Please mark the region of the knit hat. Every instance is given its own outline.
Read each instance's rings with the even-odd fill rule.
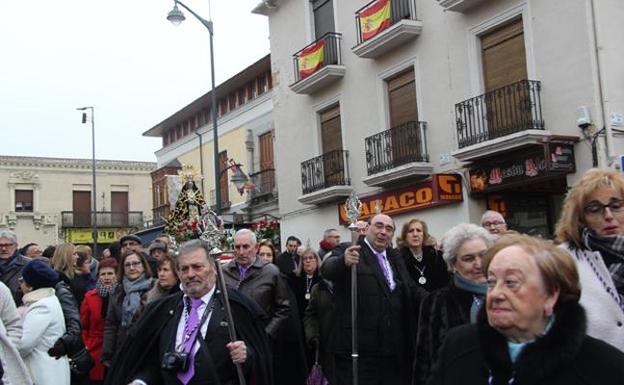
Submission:
[[[122,246],[124,242],[128,240],[132,240],[142,245],[143,243],[142,239],[138,236],[134,234],[127,234],[120,239],[120,243]]]
[[[155,241],[149,246],[148,250],[148,254],[152,255],[151,254],[153,250],[161,250],[166,253],[167,251],[167,245],[164,244],[164,243],[156,241]]]
[[[34,289],[50,287],[54,287],[59,280],[59,274],[55,271],[47,264],[40,260],[32,260],[22,269],[22,277],[26,283]]]

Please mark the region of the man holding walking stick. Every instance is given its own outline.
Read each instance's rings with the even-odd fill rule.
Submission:
[[[337,385],[350,385],[354,384],[352,355],[351,278],[351,266],[357,265],[357,322],[355,326],[357,339],[358,367],[357,377],[358,385],[387,385],[408,384],[410,380],[410,370],[413,356],[411,350],[412,333],[410,328],[416,326],[415,315],[418,301],[414,301],[415,285],[407,273],[402,261],[394,249],[389,247],[395,228],[393,221],[388,215],[378,214],[372,218],[365,235],[358,240],[357,244],[349,247],[340,255],[332,255],[323,262],[321,269],[323,277],[332,281],[335,289],[335,311],[331,350],[334,353]]]

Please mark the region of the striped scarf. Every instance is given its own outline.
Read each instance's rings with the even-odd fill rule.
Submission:
[[[592,230],[584,228],[582,232],[582,239],[585,247],[593,251],[599,251],[610,273],[616,289],[622,300],[624,301],[624,235],[620,235],[605,237],[601,237]]]

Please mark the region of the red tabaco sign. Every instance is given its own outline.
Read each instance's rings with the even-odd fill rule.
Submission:
[[[449,204],[463,201],[461,176],[454,174],[434,174],[431,180],[421,182],[406,188],[378,195],[366,197],[359,197],[362,203],[360,220],[365,220],[375,215],[377,207],[380,207],[382,213],[389,215],[394,215],[407,212],[425,209],[431,207]],[[338,210],[340,224],[348,224],[348,218],[345,216],[344,203],[339,205]]]

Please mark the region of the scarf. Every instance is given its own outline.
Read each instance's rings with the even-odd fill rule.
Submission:
[[[103,302],[101,309],[101,314],[104,319],[106,318],[108,310],[108,306],[110,297],[110,294],[114,291],[117,286],[117,282],[112,285],[104,285],[98,280],[95,288],[98,294]]]
[[[470,322],[475,323],[477,319],[477,315],[485,296],[487,292],[487,283],[477,283],[473,281],[467,279],[462,276],[458,273],[453,274],[454,285],[458,288],[465,291],[469,292],[473,294],[473,301],[470,310]]]
[[[582,232],[582,239],[584,246],[590,250],[599,251],[610,273],[616,289],[621,299],[624,301],[624,235],[620,235],[605,237],[598,236],[592,229],[584,228]]]
[[[323,240],[319,242],[320,248],[326,251],[332,251],[335,247],[336,249],[336,245],[326,240]]]
[[[135,281],[131,281],[124,277],[122,283],[125,294],[122,304],[122,318],[121,327],[128,327],[131,323],[135,314],[141,303],[141,297],[142,293],[150,289],[152,285],[152,281],[151,278],[146,278],[145,274],[141,274]]]

